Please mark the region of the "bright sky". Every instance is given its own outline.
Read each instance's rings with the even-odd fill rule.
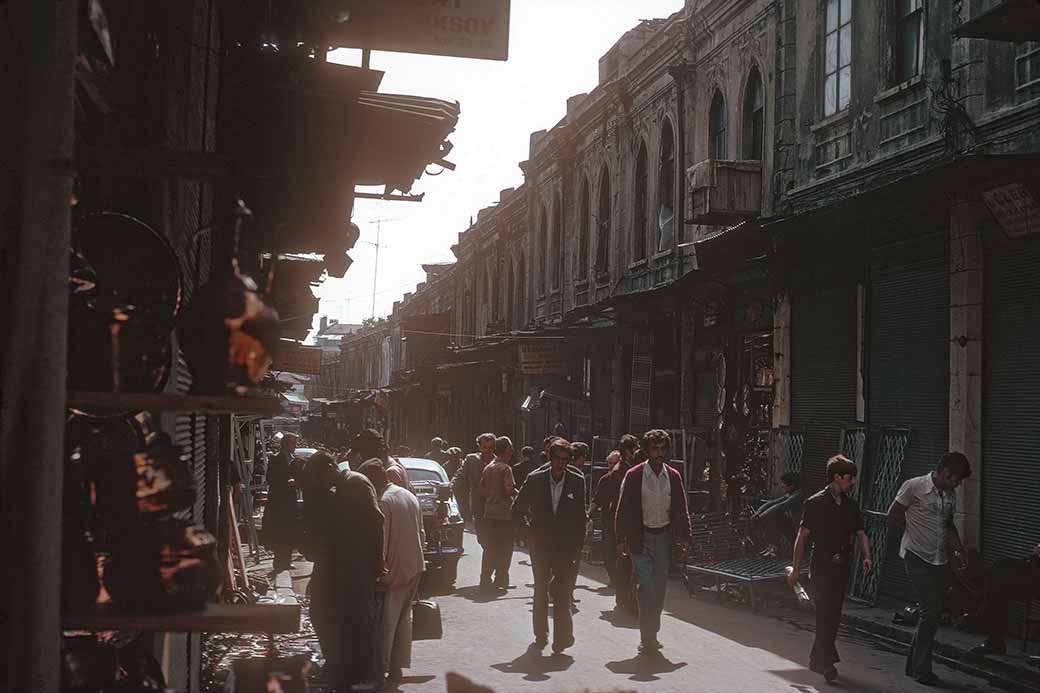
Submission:
[[[361,240],[350,253],[354,263],[343,279],[328,279],[316,292],[321,299],[319,313],[344,322],[358,323],[371,315],[377,230],[380,244],[374,315],[389,315],[393,302],[425,279],[422,263],[454,261],[450,248],[479,210],[498,201],[499,191],[523,183],[518,163],[528,158],[530,132],[552,127],[564,116],[567,97],[592,90],[598,81],[598,60],[626,30],[645,19],[668,16],[681,8],[684,0],[512,0],[509,61],[503,62],[381,52],[372,53],[371,68],[386,71],[379,91],[433,97],[461,103],[461,113],[456,131],[449,138],[455,146],[448,158],[458,168],[436,177],[422,176],[411,191],[427,193],[423,203],[356,200],[353,219],[361,229]],[[330,55],[331,61],[357,65],[360,61],[358,51],[341,50]]]

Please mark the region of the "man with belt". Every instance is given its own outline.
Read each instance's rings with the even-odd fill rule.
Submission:
[[[888,523],[891,529],[905,529],[900,543],[900,556],[905,562],[907,573],[920,606],[920,617],[907,659],[905,673],[925,685],[935,685],[939,681],[932,669],[932,650],[942,611],[946,580],[947,550],[958,555],[964,550],[953,519],[956,503],[956,489],[971,473],[969,461],[961,452],[948,452],[941,457],[936,470],[904,482],[889,510]]]
[[[655,429],[644,433],[641,444],[647,455],[647,461],[635,466],[626,473],[622,484],[615,525],[620,555],[631,556],[636,578],[641,642],[638,649],[641,654],[649,654],[660,650],[662,646],[657,637],[660,627],[669,569],[674,551],[685,553],[691,538],[690,520],[686,496],[679,471],[665,463],[671,440],[666,431]]]
[[[858,540],[861,548],[864,570],[869,573],[872,568],[870,546],[863,527],[862,517],[858,506],[847,495],[854,485],[857,472],[855,464],[841,454],[829,459],[826,467],[828,486],[804,501],[800,528],[793,549],[793,569],[787,579],[792,588],[800,581],[800,569],[806,545],[811,543],[813,548],[810,568],[816,619],[815,639],[810,656],[810,670],[823,675],[828,682],[834,681],[838,674],[835,665],[840,660],[835,645],[852,558],[854,536]]]
[[[495,440],[495,460],[483,470],[480,484],[481,494],[484,499],[483,531],[484,535],[480,582],[480,590],[507,591],[509,582],[509,572],[513,549],[514,529],[512,521],[512,505],[517,492],[511,466],[514,449],[510,438],[502,436]]]
[[[512,508],[512,515],[518,529],[525,534],[529,546],[534,577],[533,625],[536,643],[540,648],[548,642],[548,599],[551,591],[553,602],[553,651],[558,654],[574,644],[571,596],[572,576],[583,545],[586,519],[584,478],[568,467],[571,456],[570,443],[557,438],[549,447],[550,468],[533,472],[529,475]]]

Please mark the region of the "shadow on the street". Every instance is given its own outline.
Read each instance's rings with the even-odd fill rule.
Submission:
[[[604,666],[614,674],[629,675],[629,679],[638,682],[652,682],[660,679],[659,674],[669,674],[687,666],[687,662],[675,663],[671,661],[661,653],[657,653],[650,655],[639,655],[627,660],[609,662]]]
[[[500,592],[490,592],[482,590],[477,584],[455,589],[454,594],[475,603],[488,603],[497,601],[520,600],[529,600],[530,596],[523,595],[509,596],[508,592],[504,593]]]
[[[617,628],[630,629],[638,629],[638,619],[636,614],[632,612],[620,611],[616,609],[601,611],[599,618]]]
[[[550,680],[550,673],[566,671],[575,662],[572,656],[565,654],[558,654],[544,655],[541,648],[532,642],[523,654],[511,661],[492,665],[492,667],[504,673],[519,674],[524,674],[524,680],[535,682]]]

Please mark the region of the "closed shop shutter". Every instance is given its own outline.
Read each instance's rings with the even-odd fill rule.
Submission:
[[[869,321],[867,417],[870,428],[891,427],[910,428],[910,441],[902,465],[901,481],[931,471],[948,447],[949,299],[944,236],[934,235],[914,243],[875,252],[868,306]],[[900,598],[909,598],[909,583],[898,555],[898,541],[889,544],[883,568],[881,593]],[[869,483],[870,472],[868,460],[864,483]]]
[[[857,313],[855,287],[842,287],[792,296],[791,335],[791,427],[804,431],[805,439],[802,461],[802,483],[807,492],[814,493],[826,484],[825,462],[839,451],[840,429],[856,419]]]
[[[630,390],[629,431],[636,435],[640,435],[651,427],[651,415],[650,408],[653,371],[653,333],[645,330],[638,330],[633,332],[632,364]]]
[[[1040,428],[1037,424],[1037,394],[1040,390],[1040,281],[1040,244],[1035,242],[1025,245],[1015,244],[989,256],[986,263],[983,409],[982,536],[982,551],[985,559],[1024,558],[1040,538]]]
[[[188,457],[189,463],[196,485],[196,502],[189,514],[184,514],[194,522],[201,524],[205,522],[205,516],[207,489],[206,477],[207,455],[206,417],[198,414],[178,414],[175,419],[174,442],[181,447]],[[176,390],[179,394],[188,392],[192,381],[190,371],[182,353],[178,348],[176,370]]]

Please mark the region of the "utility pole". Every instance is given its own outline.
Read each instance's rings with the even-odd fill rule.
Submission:
[[[377,235],[375,243],[375,253],[373,285],[372,294],[371,313],[370,317],[374,319],[375,315],[375,310],[376,296],[378,277],[378,268],[381,232],[381,226],[382,220],[376,220],[377,231]]]

